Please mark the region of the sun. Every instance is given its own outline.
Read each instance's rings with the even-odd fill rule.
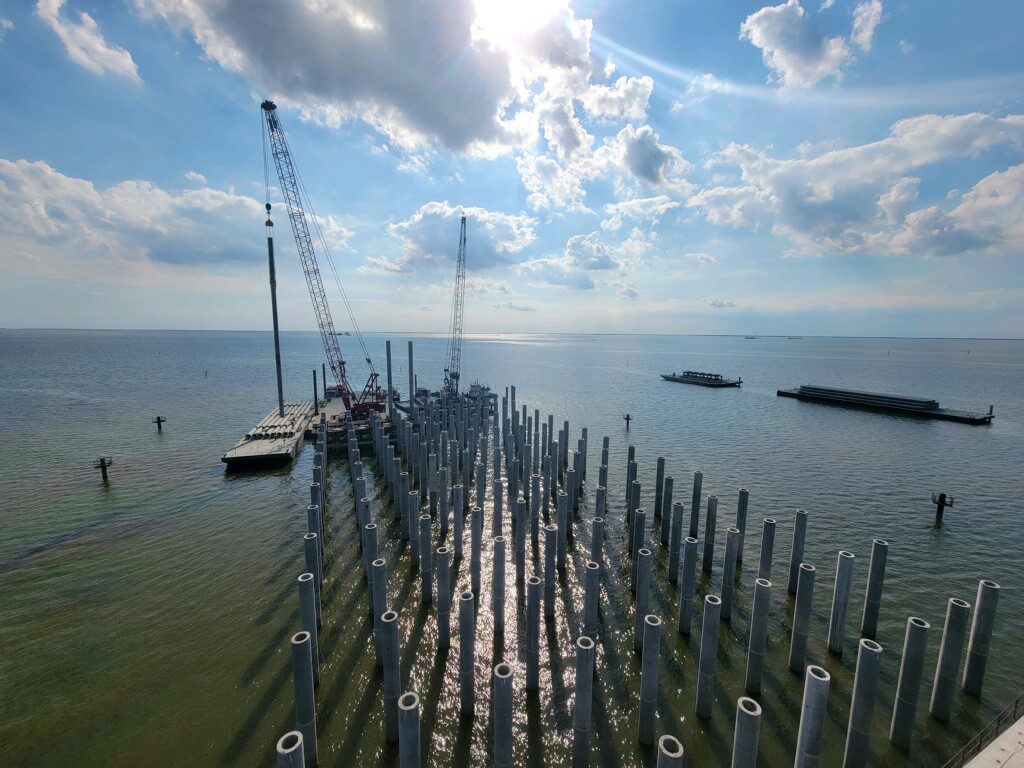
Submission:
[[[568,7],[568,3],[557,0],[473,0],[477,15],[474,26],[474,33],[479,37],[484,38],[504,47],[511,48],[525,40],[541,29],[552,20],[562,15]]]

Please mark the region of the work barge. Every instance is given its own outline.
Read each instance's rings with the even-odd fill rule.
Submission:
[[[994,417],[994,409],[990,405],[987,413],[972,412],[940,407],[939,402],[933,399],[837,388],[815,385],[803,385],[794,389],[779,389],[776,395],[805,401],[860,409],[893,413],[925,419],[935,419],[975,425],[990,424]]]
[[[719,515],[719,495],[704,493],[701,470],[677,490],[664,456],[649,466],[654,488],[645,483],[633,445],[626,452],[625,487],[609,490],[610,438],[592,447],[588,431],[517,402],[516,386],[507,387],[499,409],[488,399],[446,394],[407,398],[403,414],[389,380],[386,413],[368,413],[370,439],[364,454],[349,413],[338,442],[329,441],[325,415],[318,422],[298,588],[300,626],[289,642],[294,690],[294,729],[281,736],[274,749],[278,766],[318,765],[317,723],[330,696],[320,686],[321,653],[352,616],[324,617],[340,579],[359,583],[350,594],[370,621],[364,651],[380,680],[365,691],[381,714],[387,748],[402,768],[452,763],[451,741],[430,739],[439,695],[456,697],[462,729],[484,723],[488,753],[468,762],[498,766],[609,764],[597,745],[607,721],[629,715],[646,764],[683,767],[688,743],[698,733],[733,733],[720,752],[734,766],[757,766],[765,706],[778,705],[768,694],[784,674],[803,681],[798,733],[783,766],[820,767],[826,724],[839,710],[846,724],[843,767],[874,765],[872,734],[887,724],[889,748],[907,754],[925,715],[943,727],[959,710],[961,700],[981,698],[1000,586],[982,579],[971,601],[949,598],[929,700],[920,703],[926,649],[938,642],[924,618],[908,616],[903,637],[884,654],[879,635],[890,546],[884,539],[860,540],[828,569],[830,601],[815,597],[816,568],[804,556],[814,517],[797,508],[788,553],[777,552],[774,516],[751,525],[751,494],[740,487],[733,516]],[[544,734],[527,733],[542,687],[569,686],[571,744],[553,760]],[[814,611],[828,615],[827,634],[812,638],[832,657],[855,656],[856,677],[833,684],[828,662],[816,663],[809,642],[822,624],[811,619]],[[667,706],[658,686],[673,685],[679,674],[696,678],[695,700],[683,711]],[[861,611],[855,604],[852,579],[856,548],[870,553]],[[722,662],[744,667],[742,690],[725,690],[717,674]],[[352,569],[325,555],[325,541],[340,536],[351,551]],[[784,643],[789,650],[783,669],[767,667],[771,646]],[[572,649],[550,644],[554,626],[569,627]],[[596,681],[610,675],[618,697],[597,696]],[[693,648],[692,657],[673,652],[675,633]],[[897,679],[894,697],[882,700],[883,681]],[[613,593],[626,596],[629,615],[622,617]],[[666,568],[653,568],[657,549],[666,550]],[[613,623],[632,627],[625,634],[611,631]],[[416,660],[435,667],[413,671]],[[702,583],[716,586],[701,599]]]
[[[683,373],[661,374],[662,378],[667,381],[690,384],[712,388],[716,388],[739,387],[742,383],[742,378],[732,379],[724,378],[721,374],[692,371],[684,371]]]

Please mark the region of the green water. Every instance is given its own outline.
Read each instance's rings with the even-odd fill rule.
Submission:
[[[694,715],[697,635],[688,640],[673,632],[676,593],[665,578],[666,551],[657,545],[651,609],[665,618],[657,729],[680,736],[694,765],[728,765],[735,700],[742,693],[747,621],[762,516],[778,518],[760,765],[791,765],[802,685],[786,668],[791,608],[784,591],[794,508],[811,512],[806,558],[818,567],[809,657],[833,673],[823,764],[840,762],[855,657],[854,642],[872,537],[892,542],[878,641],[885,649],[873,741],[873,766],[938,765],[1019,689],[1024,642],[1017,538],[1021,529],[1020,480],[1024,457],[1023,342],[641,337],[482,338],[466,344],[467,379],[518,384],[519,401],[590,430],[592,482],[602,435],[611,437],[607,576],[602,587],[604,630],[597,661],[593,765],[647,765],[655,758],[635,740],[639,665],[631,651],[632,603],[624,577],[622,511],[626,446],[635,444],[647,505],[657,456],[664,455],[687,509],[693,469],[705,471],[704,489],[721,496],[714,578],[699,585],[699,596],[719,590],[725,529],[734,515],[738,486],[750,488],[750,524],[732,624],[721,628],[716,713],[707,723]],[[0,426],[5,444],[0,502],[0,732],[5,764],[39,766],[271,765],[273,741],[292,725],[289,637],[297,628],[296,576],[300,572],[311,454],[307,449],[291,469],[263,475],[225,475],[218,456],[272,406],[272,353],[265,333],[1,332],[0,337]],[[370,624],[359,569],[346,468],[335,463],[321,642],[322,680],[318,695],[321,764],[333,766],[395,764],[397,752],[384,743],[380,681],[369,648]],[[403,681],[422,698],[425,753],[431,764],[486,764],[490,737],[488,674],[495,657],[487,573],[478,626],[478,716],[469,722],[457,714],[457,633],[449,656],[436,654],[434,615],[419,604],[419,588],[389,530],[385,549],[392,602],[401,614]],[[567,765],[570,756],[574,640],[582,617],[577,552],[559,586],[565,607],[544,633],[541,695],[527,698],[520,656],[522,604],[509,569],[505,657],[515,665],[517,765]],[[950,728],[927,718],[927,703],[947,597],[972,598],[982,576],[1004,587],[982,703],[960,698]],[[994,425],[978,428],[809,405],[774,397],[775,388],[820,383],[933,396],[948,406],[996,407]],[[919,614],[932,624],[915,741],[909,758],[888,748],[886,739],[906,616]],[[857,555],[846,656],[834,657],[824,649],[835,556],[840,547]],[[287,396],[308,397],[310,370],[320,359],[315,334],[285,334]],[[656,373],[696,367],[744,377],[743,389],[721,392],[661,383]],[[439,365],[444,340],[416,340],[421,382]],[[932,527],[929,494],[942,489],[957,498],[941,531]],[[592,491],[587,492],[575,546],[588,541]],[[102,454],[116,459],[105,488],[91,462]],[[159,413],[169,419],[159,436],[150,420]],[[636,417],[627,436],[622,413]],[[406,381],[401,356],[395,379]],[[462,567],[457,589],[469,582]]]

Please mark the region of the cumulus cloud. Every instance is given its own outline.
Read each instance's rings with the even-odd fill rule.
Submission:
[[[665,195],[658,195],[653,197],[629,199],[606,204],[604,209],[606,217],[601,223],[602,228],[612,231],[618,231],[626,220],[645,222],[655,225],[667,211],[680,207],[680,203]]]
[[[130,53],[122,47],[110,44],[106,41],[95,20],[86,12],[82,11],[77,14],[77,20],[71,19],[62,12],[67,0],[38,0],[35,10],[37,16],[49,26],[65,46],[68,56],[72,61],[97,75],[109,73],[125,77],[136,82],[141,82],[137,67]],[[0,36],[2,36],[2,24],[0,24]]]
[[[618,263],[614,257],[612,249],[602,243],[598,232],[593,232],[587,235],[575,235],[568,240],[565,249],[565,258],[571,266],[586,270],[614,269],[618,268]]]
[[[724,309],[735,308],[737,305],[732,301],[715,297],[707,297],[702,299],[703,302],[709,306],[716,309]]]
[[[875,31],[881,21],[883,8],[881,0],[867,0],[855,7],[853,26],[851,34],[851,40],[863,50],[868,52],[871,48]]]
[[[642,121],[646,115],[650,98],[654,87],[653,79],[648,76],[634,77],[620,76],[613,85],[592,84],[583,93],[582,102],[586,110],[592,115]]]
[[[367,266],[379,271],[404,272],[419,268],[437,267],[454,261],[458,248],[459,218],[465,214],[467,218],[467,270],[478,270],[515,262],[520,252],[536,239],[534,228],[537,221],[528,215],[497,212],[480,207],[452,205],[447,201],[425,203],[408,219],[388,225],[387,232],[401,242],[400,255],[394,260],[367,260]]]
[[[639,297],[639,288],[636,283],[627,282],[625,283],[619,283],[615,285],[616,291],[620,297],[628,300],[631,299],[635,299]]]
[[[839,78],[844,67],[854,59],[850,42],[843,36],[826,36],[797,0],[788,0],[784,4],[764,7],[747,17],[740,27],[740,39],[747,40],[761,51],[764,64],[772,72],[772,78],[787,88],[810,88],[828,77]],[[857,8],[853,33],[857,44],[867,51],[881,14],[881,4],[876,0],[869,0]]]
[[[476,14],[472,0],[364,0],[360,2],[325,3],[266,0],[256,8],[247,0],[134,0],[140,9],[191,35],[209,58],[228,70],[241,74],[255,88],[297,106],[330,123],[360,118],[405,148],[433,140],[453,149],[463,150],[477,144],[521,141],[504,110],[513,93],[508,52],[474,38],[472,27]]]
[[[584,212],[588,210],[583,201],[586,195],[580,176],[572,170],[563,166],[553,158],[544,155],[532,154],[524,154],[516,159],[516,166],[523,184],[528,194],[527,203],[534,210],[563,208],[567,210]]]
[[[688,194],[694,186],[684,178],[693,167],[674,146],[661,143],[660,136],[648,124],[636,128],[629,123],[613,137],[607,140],[596,150],[583,172],[592,177],[608,172],[616,173],[622,181],[638,182],[656,188],[682,195]]]
[[[202,185],[206,185],[208,183],[206,177],[202,174],[192,170],[188,170],[185,175],[186,179],[194,183]]]
[[[900,249],[894,242],[895,229],[917,196],[917,177],[909,174],[920,168],[953,158],[970,157],[1002,145],[1024,149],[1024,115],[995,116],[976,113],[961,115],[925,115],[896,122],[886,138],[866,144],[826,151],[813,156],[779,159],[745,145],[731,145],[712,159],[713,163],[739,168],[741,184],[701,190],[688,201],[688,205],[703,212],[710,222],[738,227],[769,225],[774,233],[790,238],[803,252],[886,252]],[[929,220],[923,213],[916,220],[915,231],[943,229],[933,212]],[[1013,199],[1005,193],[1005,179],[1001,199]]]
[[[0,237],[0,261],[8,273],[29,273],[61,278],[106,276],[116,280],[149,282],[175,268],[216,268],[254,259],[252,228],[264,220],[263,204],[250,197],[206,187],[179,190],[165,189],[145,180],[126,180],[101,189],[86,180],[62,174],[47,163],[0,159],[0,219],[6,222]]]

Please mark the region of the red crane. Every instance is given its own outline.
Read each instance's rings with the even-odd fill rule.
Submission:
[[[265,118],[264,153],[265,175],[267,162],[267,138],[274,162],[321,337],[328,363],[337,382],[336,391],[342,398],[346,408],[357,414],[371,410],[384,411],[386,406],[386,395],[378,383],[379,375],[375,370],[350,304],[332,260],[323,233],[296,168],[274,102],[267,100],[260,105]],[[308,209],[311,221],[345,304],[352,326],[370,372],[363,390],[357,395],[348,381],[345,361],[341,352],[330,307],[327,300],[306,212]]]

